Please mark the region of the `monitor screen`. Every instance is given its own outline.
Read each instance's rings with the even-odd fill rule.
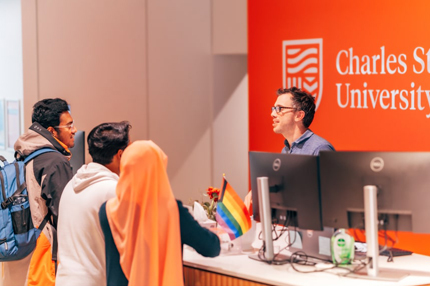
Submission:
[[[260,222],[257,182],[257,177],[268,177],[270,205],[272,212],[272,222],[277,224],[298,227],[303,229],[318,230],[323,230],[321,215],[320,196],[318,177],[318,157],[307,155],[301,155],[259,152],[249,152],[251,180],[254,219]]]
[[[83,131],[77,131],[74,138],[75,140],[74,142],[75,144],[73,148],[69,148],[72,154],[70,161],[71,167],[72,165],[73,174],[76,174],[77,170],[83,165],[85,164],[85,132]]]
[[[363,187],[367,185],[375,185],[377,189],[377,198],[378,220],[383,223],[382,229],[408,231],[420,233],[430,233],[430,225],[428,221],[430,210],[428,203],[430,199],[430,153],[425,152],[320,152],[320,182],[322,203],[323,225],[337,228],[364,228],[364,202]]]

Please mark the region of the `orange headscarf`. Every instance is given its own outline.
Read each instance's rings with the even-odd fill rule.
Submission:
[[[171,189],[166,171],[167,157],[163,151],[152,141],[136,141],[125,150],[121,159],[120,172],[121,172],[116,191],[116,197],[108,201],[106,207],[107,216],[114,240],[120,255],[120,264],[125,275],[129,281],[129,285],[183,285],[182,259],[181,252],[179,215],[177,205]]]

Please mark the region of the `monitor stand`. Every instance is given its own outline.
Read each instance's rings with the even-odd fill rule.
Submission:
[[[270,198],[269,191],[268,177],[258,177],[257,180],[258,200],[259,202],[260,218],[262,230],[262,236],[263,242],[265,247],[264,256],[267,261],[270,261],[274,259],[274,250],[272,234],[272,226],[271,215]]]
[[[285,255],[281,254],[274,254],[274,250],[272,234],[272,229],[271,212],[269,192],[270,192],[268,181],[268,177],[258,177],[257,180],[258,197],[259,201],[260,218],[262,230],[262,238],[264,245],[264,255],[260,254],[256,254],[248,255],[251,259],[277,265],[285,264],[290,262],[290,256]],[[294,259],[294,263],[302,260],[298,257]]]
[[[355,277],[365,279],[392,281],[399,281],[410,274],[400,272],[397,270],[391,270],[386,269],[382,270],[379,269],[379,255],[378,232],[378,223],[377,200],[377,186],[373,185],[367,185],[363,187],[364,196],[365,218],[365,226],[367,249],[367,261],[368,263],[366,267],[368,273],[362,272],[348,274],[347,277]]]

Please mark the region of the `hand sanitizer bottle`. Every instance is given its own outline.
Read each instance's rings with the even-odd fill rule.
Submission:
[[[348,234],[347,234],[345,229],[338,229],[333,235],[331,239],[331,251],[332,255],[333,263],[337,265],[345,265],[350,264],[354,258],[354,252],[355,254],[354,245],[354,238]]]

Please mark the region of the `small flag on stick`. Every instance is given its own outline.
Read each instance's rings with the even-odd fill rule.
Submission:
[[[217,205],[216,218],[220,226],[229,234],[231,241],[247,232],[252,226],[250,216],[246,207],[241,199],[234,190],[223,176],[223,182]]]

